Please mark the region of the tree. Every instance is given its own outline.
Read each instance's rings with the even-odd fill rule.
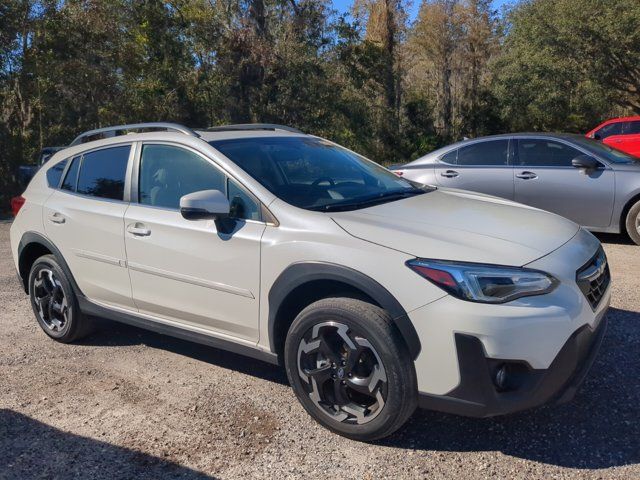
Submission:
[[[488,64],[498,51],[497,22],[489,0],[427,0],[422,3],[418,17],[410,33],[407,45],[411,66],[407,80],[413,90],[434,92],[434,122],[437,133],[445,140],[455,139],[463,135],[477,135],[491,131],[491,124],[487,120],[490,115],[491,105],[487,100],[489,83]]]
[[[494,66],[495,80],[493,90],[500,101],[502,118],[515,129],[586,131],[602,119],[625,113],[640,113],[640,2],[632,0],[537,0],[524,2],[512,11],[508,18],[508,32],[501,57]]]

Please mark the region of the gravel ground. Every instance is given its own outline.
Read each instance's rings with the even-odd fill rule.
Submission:
[[[36,324],[30,306],[16,279],[8,239],[9,223],[0,224],[0,479],[71,478],[112,479],[127,478],[293,478],[306,477],[371,479],[376,478],[640,478],[640,249],[615,236],[602,238],[613,269],[614,287],[609,329],[601,353],[584,387],[572,403],[494,419],[476,420],[418,410],[406,427],[387,440],[374,444],[357,443],[329,433],[307,416],[289,388],[284,373],[275,367],[239,356],[115,324],[106,324],[100,331],[79,344],[63,345],[48,339]]]

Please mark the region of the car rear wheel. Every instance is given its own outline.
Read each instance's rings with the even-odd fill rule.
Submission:
[[[92,331],[92,322],[81,314],[75,294],[67,277],[53,255],[44,255],[35,261],[30,271],[29,282],[29,293],[32,307],[38,323],[47,335],[60,342],[67,343],[80,339]]]
[[[308,413],[321,424],[334,432],[353,439],[369,441],[388,436],[403,425],[416,408],[417,390],[414,366],[402,338],[386,312],[380,308],[360,300],[344,298],[327,298],[311,304],[300,313],[291,325],[285,345],[285,365],[289,380],[298,398]]]
[[[638,245],[640,245],[640,201],[633,205],[627,214],[626,221],[626,230],[630,238]]]

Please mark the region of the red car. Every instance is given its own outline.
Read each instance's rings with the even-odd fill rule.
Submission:
[[[631,117],[621,117],[609,120],[601,124],[586,134],[587,137],[599,140],[612,147],[638,157],[640,157],[640,116],[633,116]]]

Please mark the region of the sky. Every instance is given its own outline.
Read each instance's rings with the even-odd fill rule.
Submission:
[[[347,12],[350,8],[353,3],[353,0],[333,0],[333,4],[336,9],[340,13]],[[412,4],[409,10],[409,16],[410,20],[416,19],[415,18],[422,0],[413,0]],[[493,5],[496,10],[500,9],[502,5],[513,2],[513,0],[493,0]]]

